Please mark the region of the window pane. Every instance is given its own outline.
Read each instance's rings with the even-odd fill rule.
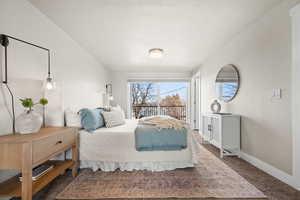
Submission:
[[[160,84],[159,82],[160,92],[160,105],[173,105],[171,106],[180,105],[185,105],[187,101],[187,83],[185,82],[161,82]]]
[[[159,101],[160,109],[160,114],[165,115],[166,115],[182,120],[186,120],[187,99],[187,88],[188,86],[186,82],[161,82],[160,84],[159,82],[160,94],[160,103]]]
[[[133,118],[137,118],[138,119],[147,116],[157,115],[158,114],[157,105],[158,99],[157,84],[150,82],[132,82],[131,84],[130,82],[131,110],[132,108],[131,113]]]
[[[186,116],[188,93],[188,82],[130,82],[131,109],[133,118],[139,118],[156,115],[168,115],[181,120],[186,120]]]

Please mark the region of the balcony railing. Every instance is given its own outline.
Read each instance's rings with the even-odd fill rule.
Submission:
[[[149,106],[147,105],[143,106],[139,105],[133,105],[132,107],[132,111],[133,117],[139,119],[143,117],[145,117],[157,115],[167,115],[175,118],[181,120],[186,120],[187,111],[186,106]]]

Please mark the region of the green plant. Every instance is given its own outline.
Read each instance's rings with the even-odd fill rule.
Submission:
[[[22,103],[23,107],[28,108],[28,112],[30,112],[31,111],[33,106],[34,106],[34,103],[32,99],[30,98],[26,98],[24,99],[20,99],[21,103]]]
[[[47,104],[48,104],[48,100],[45,98],[41,98],[38,103],[34,103],[32,99],[30,98],[23,98],[25,99],[20,99],[21,103],[24,106],[22,107],[28,108],[28,112],[27,110],[28,113],[32,111],[32,109],[35,105],[40,104],[44,106]]]
[[[39,101],[40,104],[43,105],[43,127],[45,128],[46,127],[45,120],[45,105],[49,104],[48,103],[48,100],[45,98],[41,98]]]
[[[45,98],[41,98],[39,102],[40,104],[44,106],[48,104],[48,100]]]

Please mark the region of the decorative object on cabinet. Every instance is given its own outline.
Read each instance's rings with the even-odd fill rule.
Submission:
[[[221,68],[221,70],[219,71],[215,81],[216,91],[217,96],[219,99],[220,100],[225,102],[229,102],[233,100],[237,94],[240,86],[240,77],[238,69],[234,65],[230,64]]]
[[[223,156],[240,156],[240,116],[227,113],[220,113],[218,114],[204,114],[202,121],[202,136],[204,140],[215,146],[220,149],[220,157],[223,158]]]
[[[8,135],[0,136],[0,170],[21,170],[22,182],[19,180],[20,174],[0,184],[0,198],[13,197],[20,197],[24,200],[32,200],[32,196],[43,188],[61,174],[63,174],[68,168],[72,168],[72,174],[74,178],[77,174],[78,166],[78,128],[62,127],[43,128],[37,133],[26,135]],[[32,181],[33,169],[42,164],[55,166],[52,169],[35,181]],[[70,149],[72,149],[72,160],[55,161],[50,159]]]
[[[217,100],[213,100],[215,101],[211,104],[211,111],[214,113],[220,113],[221,109],[221,105]]]
[[[42,125],[43,120],[40,114],[39,114],[33,110],[29,111],[25,111],[19,115],[16,119],[16,132],[19,133],[24,134],[28,134],[35,133],[39,131]]]
[[[5,84],[8,90],[11,97],[12,115],[12,131],[14,135],[16,132],[16,124],[15,113],[14,100],[14,96],[9,86],[8,85],[8,51],[7,47],[9,46],[9,41],[10,39],[41,49],[47,51],[48,57],[48,72],[47,77],[45,83],[45,88],[48,90],[50,90],[54,88],[55,86],[55,84],[51,75],[50,55],[50,49],[22,40],[8,35],[2,34],[0,34],[0,43],[4,48],[4,79],[3,84]],[[0,63],[1,65],[2,63],[2,62]]]
[[[39,104],[43,105],[43,108],[48,102],[48,100],[44,98],[40,99],[39,102],[40,103],[34,103],[32,99],[30,98],[26,98],[24,99],[20,99],[21,102],[23,106],[26,110],[17,117],[16,122],[16,132],[23,134],[25,134],[34,133],[39,131],[41,127],[44,122],[44,115],[42,118],[39,113],[38,113],[33,110],[33,106]]]

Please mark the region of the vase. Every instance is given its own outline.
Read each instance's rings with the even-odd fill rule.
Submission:
[[[35,133],[39,131],[42,125],[43,120],[41,115],[38,113],[32,110],[30,111],[25,111],[16,118],[16,130],[18,133],[25,134]]]
[[[211,104],[211,111],[214,113],[220,113],[221,109],[221,105],[217,100],[213,100],[215,101]]]

